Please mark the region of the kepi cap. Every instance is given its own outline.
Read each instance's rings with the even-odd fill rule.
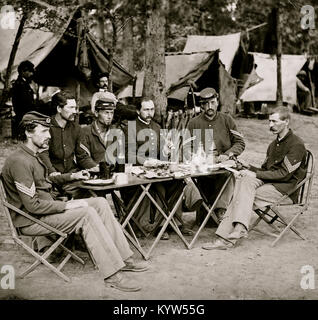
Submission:
[[[109,92],[105,92],[104,94],[99,96],[98,99],[95,104],[95,110],[97,111],[99,110],[114,109],[116,108],[117,99],[116,99],[115,95]]]
[[[219,98],[218,97],[218,94],[214,88],[209,88],[209,87],[204,89],[200,92],[199,96],[200,98],[200,102],[206,101],[211,99],[215,97]]]
[[[25,114],[22,119],[22,122],[33,123],[42,124],[40,125],[46,126],[50,126],[51,120],[51,118],[45,115],[35,111],[32,111]]]

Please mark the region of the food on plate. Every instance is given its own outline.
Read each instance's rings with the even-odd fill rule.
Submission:
[[[112,179],[98,179],[84,180],[83,183],[93,185],[103,185],[110,184],[114,183],[114,178],[110,178]]]

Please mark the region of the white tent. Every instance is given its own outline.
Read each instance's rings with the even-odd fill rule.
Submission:
[[[241,33],[237,33],[233,34],[218,36],[209,36],[191,35],[187,37],[187,41],[183,52],[186,53],[196,52],[220,50],[219,58],[224,65],[226,70],[230,71],[234,57],[239,47],[240,43],[240,39]]]
[[[257,75],[264,79],[264,80],[249,88],[242,94],[241,99],[246,102],[259,101],[276,101],[277,79],[277,65],[276,56],[270,56],[269,54],[257,53],[251,53],[254,57],[254,63],[257,65],[256,70]],[[302,55],[282,55],[282,77],[283,97],[283,101],[288,103],[295,104],[297,100],[296,85],[296,76],[306,62],[306,57]]]

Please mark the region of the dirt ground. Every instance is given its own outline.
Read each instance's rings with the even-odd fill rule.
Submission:
[[[300,217],[295,224],[307,238],[305,242],[289,232],[273,249],[270,245],[272,238],[258,232],[251,232],[248,239],[244,239],[237,247],[226,251],[206,251],[200,248],[202,244],[212,239],[215,228],[205,228],[192,249],[187,250],[177,235],[172,233],[169,241],[160,241],[149,260],[150,270],[144,273],[130,273],[125,275],[138,281],[143,289],[136,293],[126,293],[104,287],[103,282],[85,252],[78,252],[87,262],[85,266],[70,261],[63,270],[72,279],[71,283],[66,283],[42,265],[24,279],[16,279],[16,290],[4,290],[0,288],[0,299],[11,297],[26,299],[162,299],[198,299],[202,300],[223,299],[318,299],[318,288],[303,290],[300,285],[302,276],[301,269],[303,265],[310,265],[318,272],[318,190],[317,167],[312,191],[310,208],[305,215]],[[245,136],[247,145],[242,158],[258,165],[263,161],[266,149],[273,136],[269,131],[267,120],[237,118],[236,122]],[[2,265],[12,264],[18,275],[29,263],[33,262],[33,258],[11,243],[7,224],[0,206],[0,271]],[[318,160],[318,116],[310,117],[293,114],[292,128],[305,142]],[[17,147],[9,142],[1,142],[0,147],[0,168],[2,167],[5,157]],[[186,217],[191,224],[196,217],[191,212]],[[151,239],[144,241],[145,247],[149,247]],[[136,252],[135,259],[141,259],[140,255]],[[267,226],[263,224],[260,229],[267,230]],[[318,275],[314,278],[318,283]]]

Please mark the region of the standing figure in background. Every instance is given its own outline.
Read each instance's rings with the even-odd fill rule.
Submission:
[[[34,111],[38,109],[38,99],[37,92],[34,85],[32,81],[34,74],[34,66],[32,62],[27,60],[20,63],[18,67],[18,77],[14,83],[11,90],[12,102],[14,114],[12,126],[12,138],[17,140],[17,132],[18,126],[24,114],[30,111]]]
[[[314,113],[310,109],[312,106],[311,92],[309,88],[305,85],[307,76],[306,72],[302,69],[297,75],[296,79],[297,91],[297,97],[299,108],[300,113],[303,113],[308,115],[312,115]]]
[[[112,93],[108,91],[108,74],[106,73],[102,73],[98,75],[97,83],[98,91],[94,93],[91,99],[91,110],[94,115],[96,101],[105,96],[104,92],[105,94],[106,92],[108,96],[113,99],[117,102],[116,96]]]

